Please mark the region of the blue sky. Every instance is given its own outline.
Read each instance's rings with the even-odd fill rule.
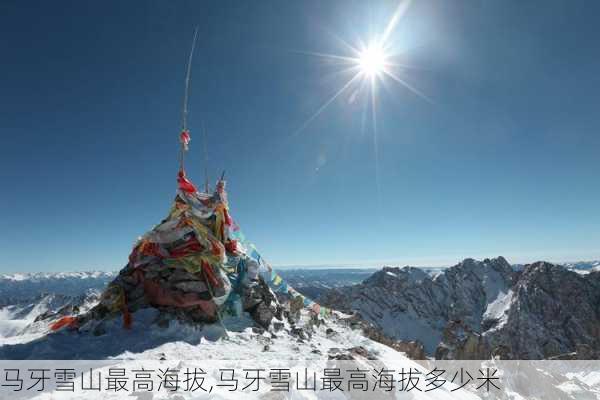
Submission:
[[[321,2],[158,2],[3,2],[0,6],[0,109],[0,213],[0,271],[115,270],[124,265],[134,240],[165,217],[176,189],[177,146],[186,58],[195,24],[201,26],[192,74],[189,123],[192,137],[187,173],[199,183],[203,180],[202,126],[207,127],[211,178],[226,168],[232,214],[265,256],[274,264],[405,264],[428,265],[451,264],[463,258],[502,255],[514,261],[600,259],[600,113],[600,54],[597,49],[599,7],[598,2],[445,1],[435,0],[413,2],[388,39],[403,63],[412,66],[399,73],[432,101],[425,100],[388,78],[378,86],[375,129],[370,114],[364,119],[364,92],[345,91],[299,133],[294,133],[348,80],[337,64],[305,52],[348,54],[343,42],[355,45],[383,31],[398,2],[327,1]]]

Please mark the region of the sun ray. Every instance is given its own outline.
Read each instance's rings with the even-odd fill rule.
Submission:
[[[399,4],[387,25],[380,39],[381,43],[386,43],[389,38],[390,34],[392,33],[396,26],[399,20],[403,17],[411,3],[411,0],[402,0]]]
[[[341,77],[345,78],[351,75],[353,78],[356,74],[360,75],[360,69],[357,65],[353,65],[348,67],[334,71],[328,72],[322,76],[326,80],[333,79]]]
[[[349,63],[355,63],[357,58],[345,56],[327,53],[316,52],[308,51],[294,50],[290,50],[290,52],[307,55],[324,58],[327,58],[337,60],[345,61]]]
[[[361,75],[357,74],[351,79],[327,101],[298,129],[293,133],[294,136],[298,135],[302,131],[315,119],[338,97]]]
[[[369,103],[369,98],[365,95],[363,102],[363,106],[361,122],[361,134],[364,135],[366,131],[367,118],[367,114]],[[363,79],[359,88],[360,92],[364,92],[367,84],[367,80]]]
[[[380,181],[379,166],[379,158],[378,135],[377,127],[376,92],[377,79],[374,75],[371,79],[371,114],[372,118],[373,140],[374,162],[374,166],[375,182],[377,205],[376,210],[382,210],[382,198]],[[381,212],[377,214],[381,219]]]
[[[356,58],[360,52],[360,49],[365,46],[361,39],[358,39],[358,47],[353,46],[338,35],[332,32],[331,31],[331,36],[340,43],[341,43],[344,48],[346,49],[349,54],[353,54]]]
[[[394,80],[402,85],[418,96],[430,103],[434,104],[433,100],[432,100],[420,91],[414,87],[404,80],[400,78],[393,72],[388,70],[389,71],[385,71],[386,74]]]
[[[409,70],[429,71],[429,69],[414,65],[400,63],[394,62],[390,62],[388,61],[386,65],[389,68],[401,69],[406,70],[411,69]]]

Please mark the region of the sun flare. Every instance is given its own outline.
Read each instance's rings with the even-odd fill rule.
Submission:
[[[335,101],[341,97],[348,96],[348,103],[354,104],[359,95],[363,100],[363,120],[362,127],[364,131],[367,111],[370,111],[372,124],[373,135],[376,142],[377,130],[376,122],[377,110],[377,98],[382,87],[389,89],[389,85],[393,82],[402,86],[409,91],[428,102],[433,102],[410,82],[408,70],[417,68],[406,63],[407,59],[406,51],[401,50],[395,40],[394,31],[399,22],[405,14],[412,0],[399,0],[398,6],[380,34],[374,31],[367,41],[360,40],[354,45],[338,37],[346,52],[341,54],[306,51],[299,52],[301,53],[325,59],[332,65],[340,66],[335,75],[342,75],[348,78],[321,104],[311,116],[307,118],[294,133],[295,135],[301,132],[330,106]]]
[[[386,71],[387,57],[383,48],[377,44],[372,44],[359,54],[357,61],[361,72],[369,77],[373,77],[381,74]]]

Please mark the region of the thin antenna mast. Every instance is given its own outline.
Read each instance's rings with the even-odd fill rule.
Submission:
[[[202,122],[202,131],[204,158],[204,164],[205,186],[205,192],[209,194],[209,187],[208,166],[208,159],[207,138],[207,133],[204,122]]]
[[[191,68],[198,32],[199,27],[196,26],[195,30],[192,44],[188,60],[186,76],[185,81],[185,88],[183,101],[182,122],[182,134],[181,143],[180,164],[180,168],[183,172],[184,166],[184,154],[187,147],[186,139],[189,142],[189,132],[187,126],[188,105],[189,93],[189,85],[191,73]],[[188,139],[183,138],[184,133]]]

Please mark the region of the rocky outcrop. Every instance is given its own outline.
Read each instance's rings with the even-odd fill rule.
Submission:
[[[517,271],[502,257],[480,261],[468,259],[435,275],[430,275],[420,269],[408,267],[402,268],[385,267],[358,285],[329,291],[319,299],[322,304],[348,312],[354,312],[358,317],[367,321],[386,336],[402,342],[421,341],[427,354],[443,359],[484,359],[492,357],[504,359],[540,359],[556,357],[598,358],[600,347],[600,272],[579,274],[561,266],[540,262],[525,266]]]
[[[268,329],[274,317],[281,321],[283,317],[282,314],[283,312],[282,307],[265,282],[260,278],[254,284],[242,287],[241,301],[243,310],[249,313],[256,323],[261,327],[265,329]]]
[[[435,358],[447,360],[459,359],[470,360],[479,360],[489,358],[490,352],[489,345],[484,337],[480,334],[472,330],[468,325],[461,321],[450,321],[444,330],[442,341],[435,351]]]
[[[521,359],[543,359],[579,351],[581,355],[586,354],[583,345],[593,350],[587,353],[591,356],[600,348],[600,288],[594,275],[581,275],[559,266],[543,262],[527,265],[513,289],[514,295],[510,306],[506,311],[505,321],[501,327],[484,332],[492,346],[502,345],[510,348],[514,357]]]

